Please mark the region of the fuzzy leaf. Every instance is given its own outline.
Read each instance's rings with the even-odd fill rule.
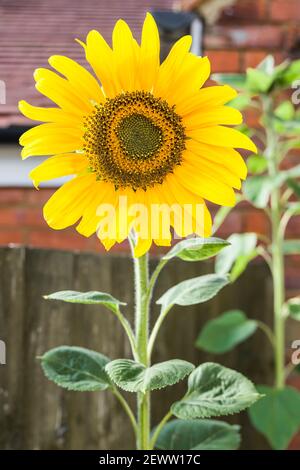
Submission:
[[[48,300],[60,300],[66,302],[72,303],[87,304],[92,304],[103,305],[114,312],[118,311],[119,305],[126,305],[126,304],[116,299],[109,294],[96,291],[84,292],[80,292],[68,290],[57,292],[43,297]]]
[[[218,293],[220,289],[229,283],[228,277],[216,274],[209,274],[186,280],[174,286],[165,292],[161,298],[156,303],[160,304],[163,311],[176,304],[182,306],[199,304],[211,299]]]
[[[191,373],[194,368],[194,365],[186,361],[175,359],[156,364],[150,367],[145,367],[144,365],[132,360],[122,359],[118,359],[108,363],[106,367],[107,372],[112,381],[116,383],[121,388],[130,392],[145,392],[148,390],[154,390],[163,388],[175,384]]]
[[[41,357],[41,362],[43,370],[48,379],[54,382],[61,387],[69,390],[78,391],[98,391],[107,389],[111,385],[108,377],[104,369],[109,360],[106,356],[94,351],[79,347],[62,346],[50,350]]]
[[[162,450],[234,450],[238,449],[240,442],[239,426],[226,423],[221,421],[213,420],[182,420],[174,419],[165,425],[159,435],[155,447]]]
[[[229,245],[229,242],[226,241],[219,238],[202,238],[199,237],[195,238],[189,238],[182,241],[176,244],[163,258],[166,259],[171,259],[177,257],[185,261],[198,261],[209,258],[214,256],[225,247]]]
[[[181,419],[185,419],[206,418],[227,415],[239,412],[252,405],[260,397],[251,381],[238,372],[214,363],[204,363],[195,369],[189,377],[188,384],[188,392],[181,400],[173,404],[171,408],[172,413],[177,417]]]

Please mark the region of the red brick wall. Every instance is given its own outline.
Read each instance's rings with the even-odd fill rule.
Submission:
[[[212,68],[214,72],[235,72],[244,71],[246,67],[257,65],[267,53],[274,53],[278,61],[288,55],[289,50],[300,33],[300,0],[238,0],[235,6],[225,10],[220,20],[213,30],[207,31],[205,42],[205,49],[212,62]],[[44,189],[37,191],[33,189],[0,189],[0,244],[17,243],[23,243],[35,246],[68,249],[93,250],[104,250],[95,236],[88,239],[81,236],[72,228],[61,231],[54,231],[47,226],[42,217],[42,207],[53,191]],[[248,205],[241,205],[232,212],[222,230],[221,235],[225,237],[236,231],[256,231],[264,234],[268,229],[266,219],[262,211],[251,210]],[[300,270],[300,257],[289,257],[287,269],[287,282],[290,290],[295,290],[300,288],[299,274]],[[295,238],[300,236],[300,218],[293,220],[289,227],[289,236]],[[128,250],[127,243],[113,249]]]
[[[300,36],[300,0],[237,0],[235,5],[225,9],[217,25],[207,31],[205,42],[205,49],[212,62],[212,71],[217,72],[242,72],[248,67],[256,66],[267,54],[272,53],[278,62],[286,58],[290,50]]]

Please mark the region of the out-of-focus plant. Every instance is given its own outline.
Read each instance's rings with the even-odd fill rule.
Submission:
[[[286,228],[292,217],[300,214],[300,165],[290,166],[284,162],[290,151],[300,148],[300,112],[295,105],[299,104],[297,89],[294,90],[291,98],[287,99],[288,90],[296,88],[300,73],[300,61],[285,62],[275,67],[273,56],[269,56],[256,68],[249,68],[245,75],[237,74],[227,75],[219,74],[214,77],[217,81],[229,84],[240,90],[241,94],[231,104],[241,110],[255,108],[260,114],[260,126],[256,129],[243,128],[244,132],[256,137],[260,148],[259,154],[248,158],[247,165],[251,175],[244,184],[240,200],[246,200],[256,208],[264,211],[270,223],[270,232],[268,236],[254,233],[232,234],[228,240],[231,244],[218,255],[216,262],[216,272],[220,274],[229,273],[232,281],[238,278],[251,260],[258,256],[262,256],[270,268],[273,280],[274,314],[273,329],[258,320],[251,320],[246,317],[245,313],[237,310],[226,312],[216,319],[209,321],[201,332],[196,343],[199,348],[214,353],[225,353],[254,333],[258,328],[263,330],[267,336],[274,351],[274,387],[259,385],[258,390],[266,396],[253,406],[249,411],[251,421],[255,428],[266,436],[272,447],[276,449],[285,449],[292,437],[300,429],[300,394],[297,390],[286,385],[286,380],[294,367],[292,363],[285,364],[285,328],[288,318],[300,321],[300,297],[286,300],[284,256],[300,253],[300,240],[286,239]],[[215,231],[219,228],[231,210],[222,207],[215,219]]]

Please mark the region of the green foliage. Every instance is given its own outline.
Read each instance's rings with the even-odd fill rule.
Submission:
[[[132,360],[122,359],[118,359],[110,362],[106,365],[106,370],[111,380],[124,390],[131,392],[140,392],[144,393],[148,390],[153,390],[165,388],[167,386],[173,385],[183,379],[193,371],[194,365],[186,361],[177,359],[171,360],[156,364],[150,367],[146,367],[142,364]]]
[[[79,292],[69,290],[57,292],[43,297],[48,300],[60,300],[66,302],[72,303],[87,304],[93,304],[102,305],[106,307],[114,312],[118,311],[120,305],[126,305],[126,304],[116,299],[109,294],[95,291],[87,292]]]
[[[157,300],[157,304],[160,304],[163,312],[176,304],[182,306],[199,304],[207,301],[214,297],[229,281],[226,276],[215,274],[208,274],[184,281],[174,286],[168,290]]]
[[[186,419],[205,418],[221,416],[237,413],[253,404],[260,396],[256,391],[254,385],[246,378],[241,374],[235,371],[214,363],[204,363],[195,369],[188,378],[188,390],[185,396],[179,401],[173,404],[171,408],[172,413],[177,417],[181,419]]]
[[[253,426],[263,434],[268,440],[272,448],[279,450],[286,448],[294,434],[300,429],[300,393],[296,390],[290,387],[286,387],[282,389],[275,389],[265,386],[259,386],[257,390],[265,396],[251,407],[249,411],[249,415]]]
[[[285,255],[289,255],[300,254],[300,240],[298,239],[287,239],[289,240],[284,240],[283,245],[283,250]]]
[[[189,238],[179,242],[165,255],[164,255],[163,259],[168,260],[177,257],[185,261],[198,261],[210,258],[214,256],[225,247],[230,243],[219,238],[198,238]]]
[[[43,370],[48,379],[54,382],[61,387],[69,390],[78,391],[98,391],[107,389],[111,385],[108,377],[105,371],[105,367],[109,360],[106,356],[94,351],[79,347],[62,346],[50,350],[41,357],[41,361]]]
[[[162,450],[234,450],[238,449],[240,442],[239,426],[229,424],[221,421],[213,420],[182,420],[174,419],[165,425],[159,435],[155,447]]]
[[[253,176],[248,177],[242,188],[244,199],[258,209],[265,209],[265,215],[269,218],[271,239],[270,244],[267,237],[255,249],[254,244],[244,254],[244,260],[237,262],[237,272],[244,269],[252,255],[261,254],[271,268],[274,285],[274,331],[265,330],[274,348],[274,372],[276,388],[264,387],[260,388],[267,396],[254,405],[250,410],[251,419],[256,428],[265,435],[275,449],[284,449],[295,432],[300,428],[299,405],[300,395],[297,391],[284,386],[286,373],[290,373],[290,367],[284,368],[285,355],[283,337],[284,339],[285,318],[289,317],[300,321],[300,298],[291,299],[285,302],[284,267],[284,255],[300,254],[300,243],[298,239],[286,239],[286,228],[290,218],[300,214],[300,203],[295,200],[300,198],[300,165],[285,165],[284,160],[292,149],[300,149],[300,111],[293,104],[299,95],[298,91],[292,92],[299,85],[300,69],[300,59],[292,62],[287,60],[276,67],[273,56],[268,56],[254,69],[250,67],[245,75],[231,76],[218,75],[218,80],[240,89],[242,95],[237,102],[237,107],[241,107],[248,102],[248,107],[253,106],[260,112],[260,128],[252,130],[259,146],[259,155],[248,157],[247,166]],[[204,336],[198,338],[199,345],[215,348],[225,340],[218,340],[218,333],[225,336],[226,324],[222,332],[222,316],[214,328],[214,323],[207,325],[208,329]],[[234,255],[234,241],[229,240],[232,246],[224,249],[217,257],[216,271],[221,274],[229,271],[238,255]],[[231,336],[230,330],[228,340],[230,344]],[[231,273],[231,281],[236,277]]]
[[[247,160],[247,166],[249,170],[252,174],[260,174],[266,171],[268,165],[267,161],[265,157],[261,155],[251,155]]]
[[[287,313],[287,315],[294,319],[295,320],[300,321],[300,297],[296,297],[288,300],[285,304],[284,309]]]
[[[238,344],[245,340],[255,332],[257,328],[257,322],[254,320],[249,320],[243,312],[239,310],[233,310],[224,313],[218,317],[207,322],[203,328],[196,342],[197,347],[211,353],[215,353],[219,354],[227,352],[234,348]]]
[[[230,272],[230,280],[233,281],[239,277],[246,268],[250,261],[257,256],[256,243],[257,245],[257,235],[254,233],[246,233],[242,234],[233,234],[228,239],[230,245],[217,255],[215,269],[218,274],[224,275]]]

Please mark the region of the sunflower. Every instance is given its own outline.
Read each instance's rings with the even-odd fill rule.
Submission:
[[[158,29],[152,16],[147,13],[143,26],[140,46],[135,40],[129,27],[123,20],[117,21],[113,31],[111,48],[98,31],[93,30],[88,33],[86,43],[79,41],[93,74],[68,57],[55,55],[49,58],[49,64],[55,71],[45,68],[34,70],[37,90],[55,103],[56,107],[35,107],[24,101],[19,102],[19,109],[26,117],[44,123],[30,129],[21,136],[22,158],[40,155],[51,156],[32,171],[30,175],[36,187],[43,181],[65,176],[73,176],[55,192],[44,207],[44,218],[53,229],[62,229],[77,223],[76,230],[87,238],[96,232],[106,249],[124,240],[132,229],[138,233],[142,222],[147,222],[147,234],[139,237],[135,255],[139,256],[148,251],[153,241],[156,245],[169,245],[171,241],[171,227],[181,237],[194,233],[206,237],[211,234],[211,218],[204,200],[231,207],[235,202],[234,188],[239,190],[246,175],[246,166],[236,147],[256,151],[255,146],[249,138],[231,127],[242,122],[241,112],[224,105],[236,96],[236,92],[228,86],[213,86],[202,88],[210,74],[210,60],[190,54],[191,36],[185,36],[176,42],[165,60],[160,64],[160,45]],[[153,206],[175,207],[168,221],[163,215],[156,219],[149,215]],[[189,207],[190,224],[184,224],[176,212],[183,206]],[[135,204],[147,209],[139,215],[129,209]],[[105,214],[100,208],[108,206],[115,210]],[[127,211],[120,216],[125,198]],[[202,217],[197,217],[199,206],[202,210]]]

